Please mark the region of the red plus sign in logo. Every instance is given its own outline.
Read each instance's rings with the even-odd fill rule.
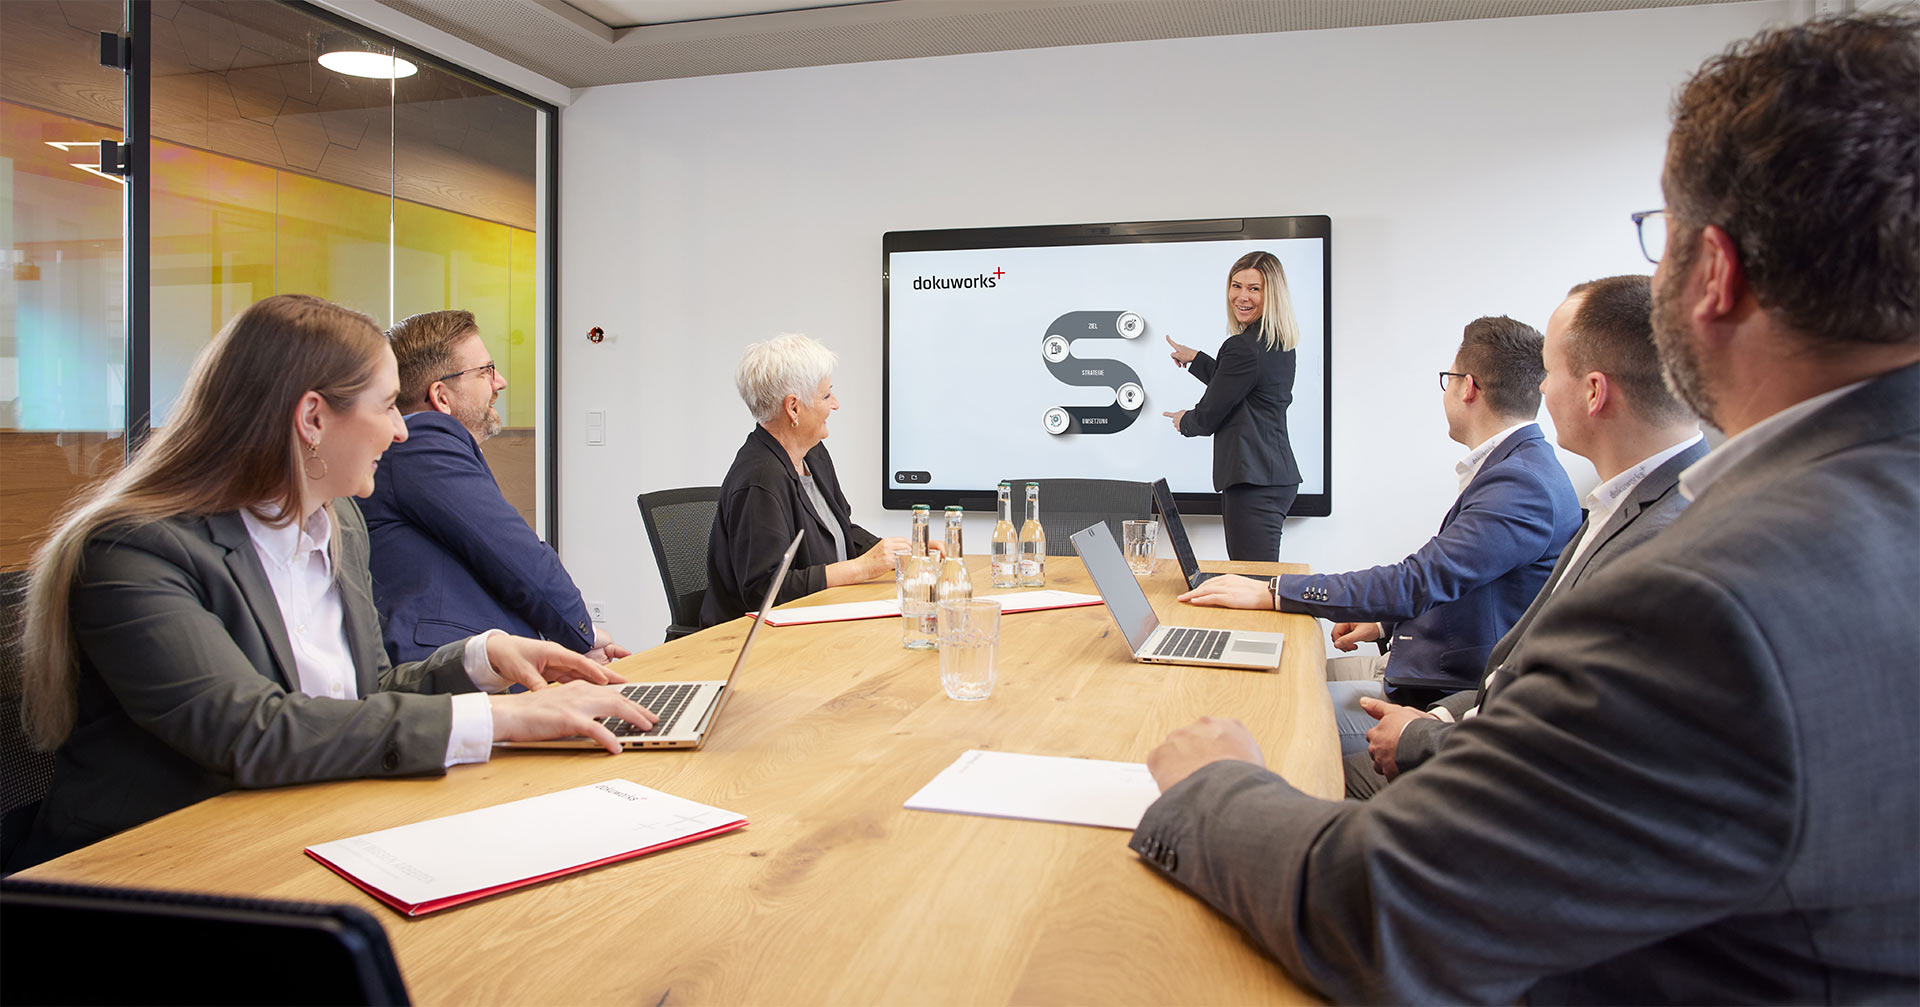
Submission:
[[[1004,276],[1004,270],[997,267],[993,274],[997,278]]]

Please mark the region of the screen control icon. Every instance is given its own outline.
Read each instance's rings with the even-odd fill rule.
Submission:
[[[898,470],[895,474],[895,483],[900,484],[929,484],[931,476],[929,472],[917,470]]]

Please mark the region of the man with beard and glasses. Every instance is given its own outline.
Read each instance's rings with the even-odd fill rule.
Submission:
[[[376,468],[374,493],[360,504],[368,524],[375,603],[381,616],[383,644],[394,662],[417,660],[447,642],[492,629],[551,640],[603,662],[628,654],[592,624],[580,592],[557,558],[504,497],[479,447],[502,428],[494,403],[506,385],[469,311],[451,310],[413,314],[386,333],[400,370],[399,404],[409,436],[389,449]]]
[[[1208,718],[1174,732],[1148,759],[1163,796],[1146,812],[1130,844],[1145,859],[1238,923],[1303,984],[1338,1002],[1920,1002],[1920,672],[1920,65],[1920,17],[1911,11],[1820,19],[1763,33],[1708,61],[1678,94],[1663,177],[1667,241],[1644,242],[1657,267],[1653,319],[1667,384],[1729,440],[1680,476],[1691,506],[1663,532],[1545,607],[1506,664],[1513,679],[1423,767],[1364,803],[1310,799],[1262,767],[1258,745],[1238,721]]]

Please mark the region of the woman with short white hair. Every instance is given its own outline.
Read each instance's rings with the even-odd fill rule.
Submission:
[[[736,373],[736,387],[757,424],[739,451],[721,487],[714,527],[709,541],[708,590],[700,615],[703,627],[734,619],[758,604],[795,533],[805,531],[800,549],[774,600],[780,604],[826,588],[871,580],[891,572],[891,553],[908,545],[903,538],[880,538],[850,521],[850,509],[823,441],[828,437],[828,418],[839,406],[831,385],[836,356],[819,342],[800,334],[783,334],[747,347]]]

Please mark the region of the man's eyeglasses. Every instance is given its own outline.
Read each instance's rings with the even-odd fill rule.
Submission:
[[[1664,209],[1634,212],[1631,217],[1635,225],[1642,253],[1650,262],[1659,263],[1663,255],[1667,240],[1667,221]]]
[[[482,372],[490,379],[497,373],[497,366],[495,362],[490,361],[485,364],[444,375],[436,379],[436,381],[445,382],[459,378],[471,373]]]
[[[1447,390],[1449,386],[1451,378],[1473,378],[1469,373],[1440,371],[1439,374],[1439,383],[1443,391]]]

